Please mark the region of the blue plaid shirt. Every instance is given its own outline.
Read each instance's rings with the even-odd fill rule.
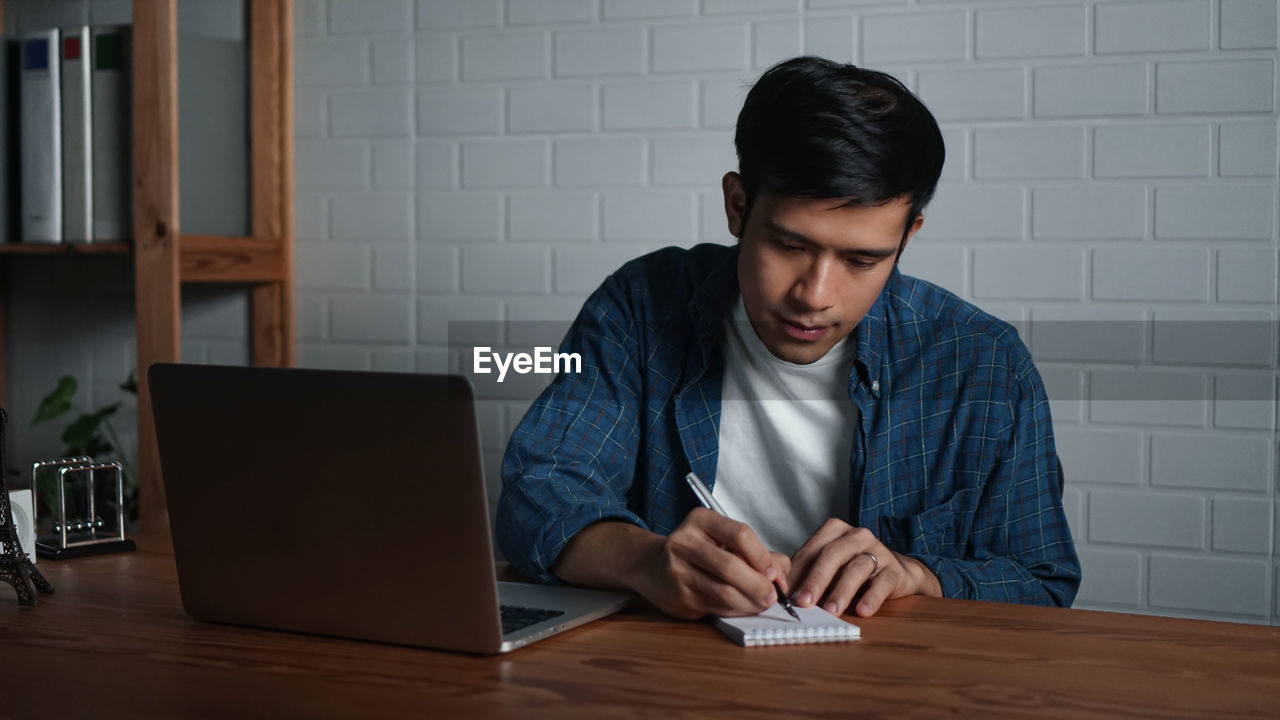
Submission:
[[[1049,408],[1042,381],[1015,329],[936,286],[901,274],[895,267],[883,291],[854,332],[857,352],[847,391],[861,411],[861,428],[851,450],[851,516],[894,550],[916,558],[937,574],[944,596],[1069,606],[1080,584],[1080,568],[1063,510]],[[721,347],[724,323],[738,294],[736,247],[701,245],[691,249],[668,248],[631,261],[607,279],[587,301],[560,348],[582,356],[582,373],[561,375],[542,393],[513,433],[503,463],[496,533],[501,552],[523,573],[551,583],[549,569],[570,538],[587,525],[608,519],[630,522],[664,535],[674,530],[697,503],[683,478],[690,469],[714,487],[724,365]]]

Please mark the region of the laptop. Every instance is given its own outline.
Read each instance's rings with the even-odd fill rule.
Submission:
[[[497,581],[473,390],[463,376],[165,364],[155,364],[148,377],[182,601],[186,613],[200,620],[474,653],[502,653],[619,611],[632,596],[620,593]]]

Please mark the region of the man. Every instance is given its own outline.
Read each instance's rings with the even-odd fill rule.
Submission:
[[[1025,347],[1011,327],[931,284],[900,274],[896,262],[921,223],[944,163],[943,143],[934,117],[907,89],[888,75],[809,57],[786,61],[765,72],[747,96],[736,131],[739,170],[722,178],[728,226],[739,245],[665,249],[626,264],[590,296],[561,348],[582,355],[582,373],[557,377],[514,431],[505,457],[496,536],[503,553],[521,572],[548,581],[633,590],[676,617],[755,614],[775,602],[774,581],[799,605],[869,616],[887,599],[918,594],[1069,606],[1080,583],[1079,565],[1062,509],[1059,471],[1045,389]],[[707,482],[734,520],[700,509],[683,479],[691,469]]]

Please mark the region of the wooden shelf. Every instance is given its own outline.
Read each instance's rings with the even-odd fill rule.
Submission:
[[[181,234],[178,201],[177,0],[133,0],[132,54],[133,190],[133,241],[120,243],[0,244],[0,273],[22,255],[114,254],[132,258],[134,269],[137,344],[139,521],[142,528],[159,531],[167,529],[167,515],[155,436],[146,371],[155,362],[179,362],[181,283],[239,283],[251,285],[251,361],[256,365],[291,366],[294,360],[293,285],[293,0],[248,0],[250,59],[251,200],[252,224],[249,237],[219,237]],[[4,331],[8,289],[0,274],[0,406],[5,400]],[[1,33],[5,0],[0,0]]]
[[[56,255],[79,254],[89,255],[108,254],[126,254],[132,252],[132,243],[124,242],[102,243],[60,243],[54,244],[32,243],[0,243],[0,255]]]
[[[289,277],[282,239],[225,236],[181,235],[178,244],[180,282],[257,284],[283,282]],[[124,255],[134,252],[133,242],[98,243],[0,243],[0,257],[17,255],[38,256],[92,255]]]

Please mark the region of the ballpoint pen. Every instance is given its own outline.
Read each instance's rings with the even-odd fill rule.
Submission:
[[[684,477],[703,507],[727,518],[727,514],[723,508],[713,496],[711,491],[694,472],[690,472]],[[801,621],[791,602],[776,581],[774,581],[778,604],[782,606],[796,621]]]

